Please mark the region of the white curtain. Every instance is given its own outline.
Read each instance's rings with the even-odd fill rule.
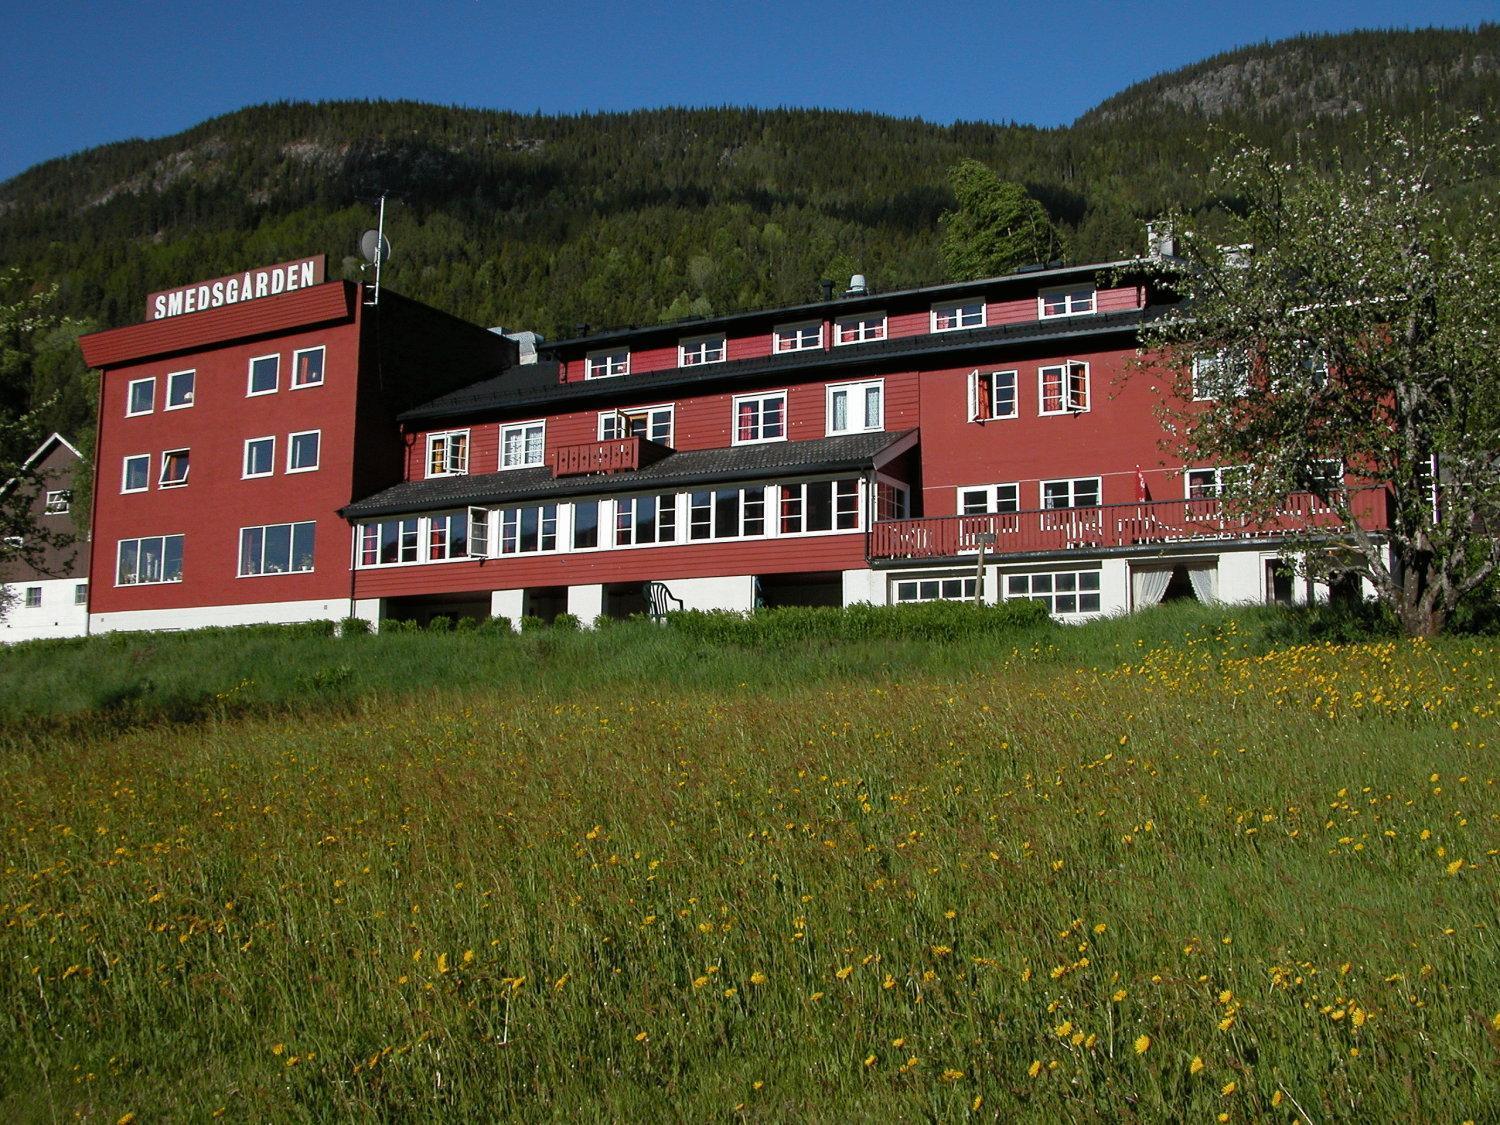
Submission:
[[[1212,565],[1199,565],[1189,567],[1188,574],[1196,599],[1204,604],[1210,604],[1217,601],[1216,588],[1216,567]]]
[[[1132,569],[1132,591],[1134,608],[1140,609],[1155,605],[1161,601],[1170,582],[1172,571],[1168,569]]]

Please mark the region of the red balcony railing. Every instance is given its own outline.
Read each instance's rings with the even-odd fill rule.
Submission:
[[[638,436],[619,439],[556,447],[547,459],[556,477],[638,470],[642,465],[641,440]]]
[[[873,559],[922,559],[945,558],[979,551],[981,535],[994,537],[984,545],[987,554],[998,555],[1128,547],[1179,542],[1274,537],[1311,529],[1340,527],[1341,521],[1325,499],[1301,492],[1288,497],[1282,508],[1269,520],[1255,521],[1225,511],[1217,499],[1152,501],[1085,508],[1041,510],[875,522],[870,534],[868,556]],[[1350,494],[1351,509],[1361,528],[1378,531],[1387,525],[1387,494],[1383,488],[1367,488]]]

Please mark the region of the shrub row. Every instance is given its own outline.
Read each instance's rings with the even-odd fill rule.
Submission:
[[[1050,622],[1046,609],[1039,601],[1018,600],[979,606],[962,602],[936,602],[889,606],[859,604],[847,607],[787,607],[746,612],[724,611],[687,611],[668,614],[669,627],[694,639],[718,643],[759,644],[821,640],[834,641],[893,640],[950,641],[990,633],[1036,627]]]

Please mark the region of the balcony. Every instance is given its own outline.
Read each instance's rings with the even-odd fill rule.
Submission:
[[[633,436],[625,438],[556,447],[546,460],[555,477],[613,473],[637,470],[653,463],[672,451],[667,447],[643,438]]]
[[[868,557],[871,561],[942,559],[978,552],[981,536],[994,538],[983,545],[989,555],[1093,551],[1181,543],[1273,538],[1320,528],[1337,529],[1343,523],[1325,500],[1311,494],[1293,494],[1271,519],[1258,522],[1226,511],[1217,499],[1153,501],[1085,508],[1041,510],[875,522],[869,535]],[[1350,501],[1359,526],[1369,531],[1386,527],[1388,494],[1384,488],[1363,488],[1351,494]]]

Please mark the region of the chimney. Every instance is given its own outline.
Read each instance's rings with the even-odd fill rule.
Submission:
[[[1176,241],[1170,222],[1166,220],[1152,220],[1146,224],[1148,257],[1158,261],[1176,257]]]
[[[821,279],[817,283],[821,291],[822,299],[825,302],[833,300],[834,281],[830,279]]]
[[[518,349],[518,364],[533,364],[537,362],[538,348],[545,342],[545,338],[537,332],[528,330],[510,330],[502,326],[490,328],[491,332],[516,342]]]
[[[868,294],[868,288],[865,275],[861,274],[855,274],[851,277],[849,285],[844,294],[845,297],[863,296]]]

